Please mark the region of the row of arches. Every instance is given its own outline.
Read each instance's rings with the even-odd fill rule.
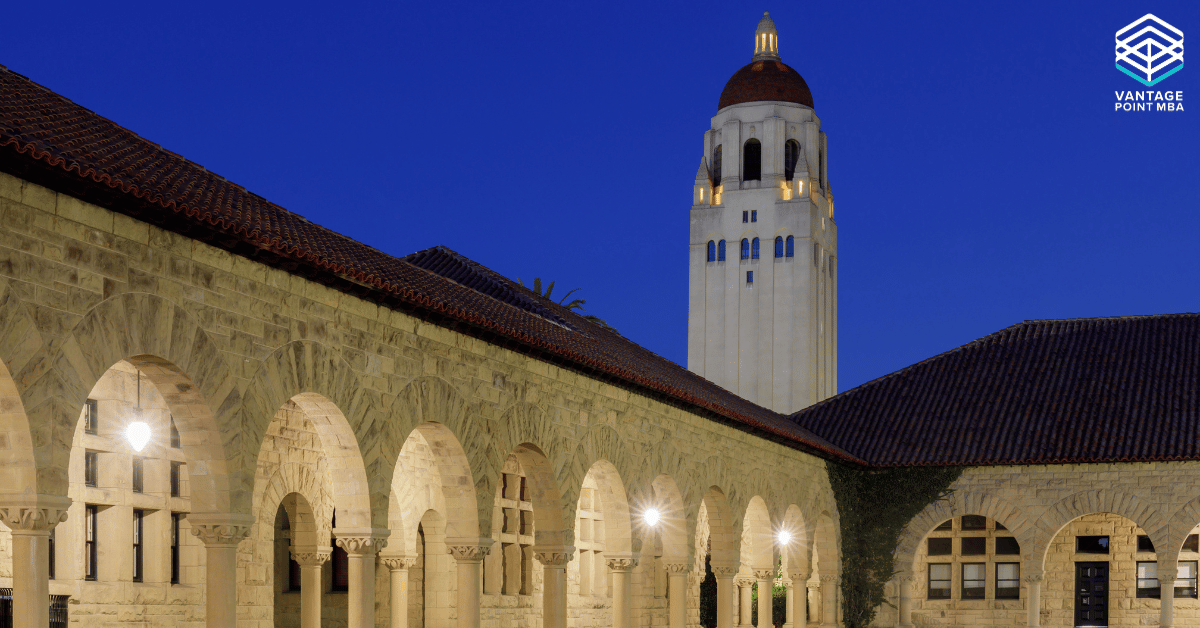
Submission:
[[[774,243],[774,258],[791,258],[795,256],[795,247],[794,236],[776,236]],[[706,249],[707,253],[706,258],[707,262],[726,261],[726,240],[720,240],[709,240]],[[760,259],[760,242],[758,237],[751,238],[742,238],[741,243],[741,260]]]
[[[742,145],[742,161],[741,180],[746,181],[760,181],[762,177],[762,145],[758,139],[750,138]],[[801,146],[796,140],[790,139],[784,143],[784,180],[790,182],[794,180],[797,166],[801,156]],[[712,164],[712,182],[713,187],[721,185],[723,152],[722,145],[718,145],[713,149]]]

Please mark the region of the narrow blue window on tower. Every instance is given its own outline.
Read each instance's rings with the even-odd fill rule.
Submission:
[[[741,239],[741,259],[744,260],[749,259],[750,253],[750,245],[748,239]]]
[[[747,211],[743,211],[743,223],[747,223],[749,221],[748,218],[749,212]]]
[[[712,262],[716,260],[716,246],[715,241],[710,240],[707,244],[707,261]]]
[[[752,246],[751,259],[760,259],[760,243],[759,238],[755,237],[752,242]]]
[[[782,236],[777,236],[775,239],[775,258],[779,258],[783,257],[784,247],[784,242]]]
[[[717,253],[717,261],[726,261],[726,241],[722,239],[718,242]]]
[[[751,222],[757,222],[757,210],[751,210]]]
[[[753,284],[754,282],[754,271],[747,271],[747,276],[746,283],[749,284]]]
[[[786,257],[794,257],[794,236],[788,236],[786,240]]]

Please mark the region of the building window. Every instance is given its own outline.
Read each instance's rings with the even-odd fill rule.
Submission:
[[[754,282],[754,271],[747,271],[747,278],[746,283],[749,284],[753,284]]]
[[[1200,535],[1192,534],[1187,536],[1182,546],[1181,551],[1197,552],[1200,544]]]
[[[707,261],[712,262],[716,261],[716,245],[715,241],[709,240],[707,246]]]
[[[1148,535],[1137,535],[1137,552],[1155,552],[1154,546]]]
[[[748,223],[749,221],[749,212],[747,211],[743,211],[743,217],[742,215],[743,221],[743,223]]]
[[[180,584],[180,521],[182,517],[182,513],[171,513],[171,531],[170,548],[171,554],[170,558],[171,562],[171,584]]]
[[[950,519],[943,522],[934,529],[937,531],[953,531],[953,519]],[[789,235],[789,241],[791,238]]]
[[[717,261],[726,261],[726,241],[722,239],[718,242],[717,253]]]
[[[931,556],[944,555],[948,555],[952,554],[952,538],[929,538],[927,541],[927,554]]]
[[[760,259],[760,242],[758,237],[753,238],[751,248],[751,259]]]
[[[951,599],[951,571],[952,565],[948,563],[936,563],[928,565],[928,599]]]
[[[97,519],[98,507],[94,505],[85,505],[85,571],[85,580],[92,581],[97,580]]]
[[[785,180],[789,181],[793,181],[795,176],[795,172],[800,152],[800,148],[798,142],[794,140],[788,140],[785,144]]]
[[[144,493],[144,458],[135,455],[132,460],[132,491],[135,493]]]
[[[1076,553],[1105,554],[1109,553],[1109,536],[1076,536]]]
[[[741,241],[741,259],[745,260],[749,259],[750,252],[750,248],[749,239],[743,238]]]
[[[1178,576],[1174,584],[1174,598],[1197,598],[1197,561],[1180,561],[1178,564]]]
[[[170,446],[177,449],[181,447],[180,434],[175,422],[173,415],[170,415]]]
[[[1157,566],[1156,562],[1150,561],[1139,561],[1136,565],[1136,575],[1137,579],[1136,588],[1136,597],[1141,598],[1160,598],[1160,586],[1157,577]]]
[[[995,554],[1000,555],[1017,555],[1021,554],[1019,544],[1014,537],[997,537],[995,540]]]
[[[181,497],[181,479],[183,462],[170,462],[170,497]]]
[[[1019,599],[1020,595],[1020,567],[1019,563],[996,563],[995,599]]]
[[[761,180],[761,143],[756,139],[749,139],[745,144],[743,150],[743,181]]]
[[[757,210],[751,210],[751,222],[757,222]]]
[[[87,399],[85,403],[84,424],[85,433],[94,434],[98,434],[98,405],[96,399]]]
[[[715,187],[721,185],[722,173],[722,146],[718,145],[714,150],[713,159],[712,175],[713,179],[713,186]]]
[[[98,486],[98,452],[92,451],[85,451],[84,456],[84,462],[85,466],[84,473],[84,477],[85,485],[89,487],[94,487]]]
[[[775,239],[775,253],[774,257],[779,258],[783,257],[784,245],[782,236],[777,236]]]
[[[977,515],[966,515],[962,517],[961,530],[986,530],[986,517]]]
[[[348,556],[345,550],[335,544],[332,550],[330,562],[332,570],[331,591],[338,592],[343,592],[348,591]]]
[[[986,555],[986,537],[965,537],[961,539],[961,555]]]
[[[52,528],[49,533],[48,538],[48,576],[50,580],[54,580],[56,571],[56,555],[55,550],[56,528]]]
[[[133,582],[143,582],[143,545],[142,541],[143,537],[144,511],[139,509],[133,509],[133,516],[132,528],[133,536],[133,569],[132,578]]]
[[[794,257],[795,252],[794,245],[794,237],[789,235],[786,239],[786,247],[785,256],[790,258]]]
[[[962,565],[962,599],[985,599],[985,579],[986,563],[966,563]]]

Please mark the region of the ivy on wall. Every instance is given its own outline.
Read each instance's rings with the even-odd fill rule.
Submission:
[[[948,487],[962,474],[962,467],[924,467],[869,469],[856,468],[827,460],[828,473],[838,508],[841,528],[842,563],[841,583],[843,618],[846,628],[868,628],[879,606],[889,603],[885,595],[885,585],[895,574],[893,560],[904,526],[927,506],[948,496],[951,491]]]

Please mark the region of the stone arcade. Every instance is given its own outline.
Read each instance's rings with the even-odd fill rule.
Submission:
[[[440,246],[396,259],[310,223],[0,66],[0,587],[11,586],[14,626],[49,627],[49,595],[67,596],[70,622],[83,626],[270,627],[485,627],[698,626],[704,578],[715,577],[716,626],[840,626],[839,515],[825,468],[830,461],[867,468],[933,464],[965,467],[950,499],[929,506],[907,526],[878,626],[1175,626],[1200,619],[1196,596],[1197,526],[1200,521],[1200,318],[1192,315],[1023,323],[836,397],[836,227],[826,167],[826,141],[803,78],[780,60],[776,26],[765,16],[756,34],[755,57],[727,85],[706,138],[692,206],[689,370],[685,370]],[[755,598],[774,584],[788,590],[783,618]],[[152,441],[137,452],[123,433],[134,420],[150,424]]]

